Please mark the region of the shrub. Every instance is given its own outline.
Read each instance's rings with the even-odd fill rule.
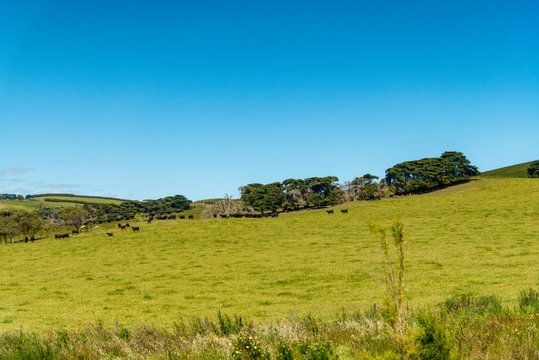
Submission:
[[[262,346],[259,341],[251,336],[239,336],[234,342],[231,357],[235,360],[270,360],[270,355]]]
[[[329,342],[313,342],[306,341],[299,346],[299,352],[303,355],[306,360],[329,360],[338,358]]]
[[[277,354],[276,359],[279,360],[293,360],[294,356],[293,350],[285,343],[280,343],[277,348]]]
[[[417,316],[417,321],[420,328],[419,332],[415,337],[415,342],[416,348],[414,353],[410,357],[411,359],[432,360],[444,360],[450,358],[450,346],[443,326],[439,322],[434,314],[430,313],[424,313]]]

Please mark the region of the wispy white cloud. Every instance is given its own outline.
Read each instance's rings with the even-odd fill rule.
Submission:
[[[9,168],[4,168],[0,170],[0,174],[5,175],[15,175],[22,174],[29,171],[34,170],[31,168],[15,167],[11,167]]]

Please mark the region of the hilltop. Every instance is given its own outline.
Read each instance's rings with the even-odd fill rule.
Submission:
[[[119,204],[128,200],[106,197],[69,194],[38,194],[36,195],[30,195],[22,199],[4,199],[0,200],[0,210],[33,210],[43,208],[54,208],[77,205],[96,204]]]
[[[528,178],[527,169],[533,161],[518,164],[504,167],[487,171],[481,173],[481,176],[486,177],[509,177],[524,178]]]

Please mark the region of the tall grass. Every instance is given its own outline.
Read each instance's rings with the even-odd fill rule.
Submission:
[[[383,318],[378,310],[371,309],[365,312],[341,313],[328,320],[307,316],[297,320],[285,319],[257,323],[221,313],[211,318],[192,318],[186,321],[178,321],[174,327],[168,329],[144,325],[139,325],[128,328],[111,326],[107,327],[102,323],[94,323],[79,329],[50,331],[46,334],[36,334],[19,331],[0,335],[0,358],[5,359],[353,359],[397,359],[401,357],[399,345],[385,327]],[[451,297],[436,305],[420,309],[411,309],[406,320],[409,324],[407,356],[413,359],[537,359],[539,354],[539,313],[521,313],[519,307],[497,306],[500,299],[496,296],[480,296],[460,295]],[[532,306],[539,306],[535,300]]]

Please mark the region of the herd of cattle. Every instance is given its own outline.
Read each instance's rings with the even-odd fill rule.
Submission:
[[[213,217],[216,218],[253,218],[274,217],[278,217],[280,214],[273,212],[275,213],[259,214],[252,214],[248,213],[244,214],[243,213],[237,214],[214,214]],[[185,215],[157,215],[154,217],[152,216],[148,218],[147,222],[150,223],[155,219],[158,220],[168,220],[166,219],[174,220],[178,218],[181,219],[186,219]],[[132,226],[128,223],[123,224],[119,223],[117,225],[119,229],[124,230],[129,227],[135,232],[141,231],[139,226]],[[70,234],[68,232],[63,234],[55,234],[55,239],[68,238]],[[342,209],[339,211],[343,214],[347,214],[349,209]],[[334,210],[326,210],[326,214],[334,214]],[[108,232],[105,234],[111,238],[114,234],[110,232]],[[72,234],[79,234],[79,230],[72,230]],[[193,220],[195,216],[191,215],[188,215],[188,219]],[[28,243],[28,237],[24,240]],[[31,241],[34,241],[33,236]]]

